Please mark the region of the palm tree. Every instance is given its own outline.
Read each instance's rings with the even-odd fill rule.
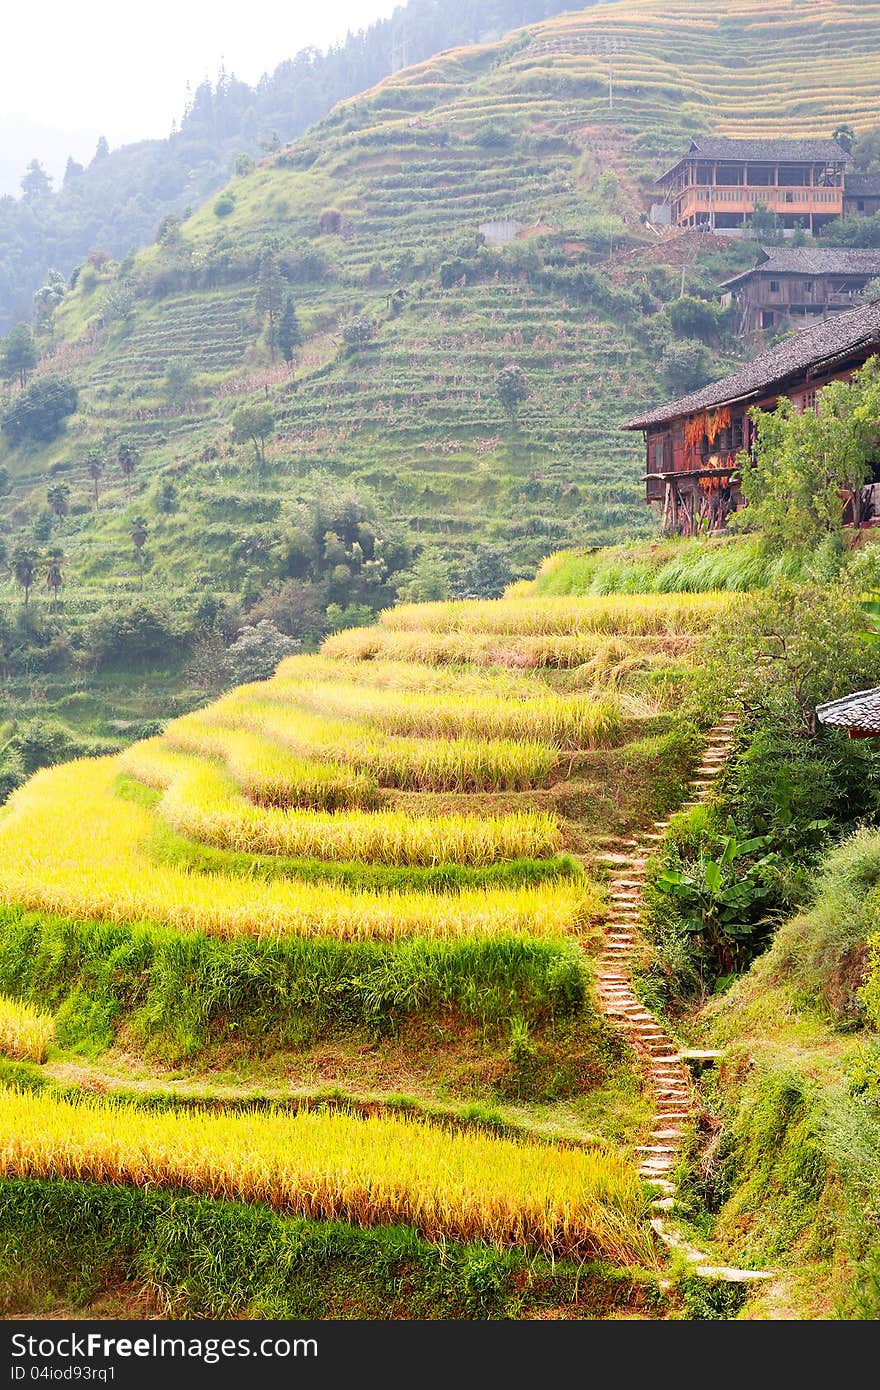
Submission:
[[[53,592],[53,602],[57,604],[59,592],[64,584],[62,567],[64,560],[64,553],[59,549],[54,549],[47,554],[46,588]]]
[[[96,510],[99,506],[99,501],[100,481],[102,476],[104,464],[96,450],[90,450],[87,456],[86,463],[88,474],[92,481],[94,503]]]
[[[47,502],[53,512],[59,519],[65,517],[69,511],[70,487],[64,483],[60,483],[47,488]]]
[[[139,515],[132,522],[129,533],[135,548],[139,564],[140,584],[140,589],[143,590],[144,569],[144,559],[143,550],[148,534],[148,524],[144,518]]]
[[[125,481],[126,497],[131,498],[131,480],[138,458],[137,452],[131,443],[124,439],[118,444],[117,459]]]
[[[832,139],[838,143],[849,153],[856,141],[857,137],[855,132],[851,124],[845,122],[837,124],[832,134]]]
[[[23,546],[17,549],[12,558],[12,569],[15,580],[24,591],[24,607],[28,608],[30,591],[37,571],[38,561],[35,552]]]

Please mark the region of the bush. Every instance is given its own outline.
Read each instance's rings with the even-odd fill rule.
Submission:
[[[235,196],[230,192],[226,192],[217,198],[213,206],[213,213],[219,218],[223,218],[231,214],[235,208]]]
[[[33,382],[17,396],[3,416],[2,431],[13,445],[25,442],[47,443],[52,441],[61,433],[67,418],[77,410],[78,394],[75,386],[67,379],[55,376],[45,376]]]
[[[705,385],[713,378],[713,365],[711,357],[705,346],[701,343],[692,339],[684,339],[679,343],[669,345],[663,353],[660,362],[661,369],[671,389],[685,395]]]
[[[185,635],[166,611],[141,599],[127,607],[109,606],[99,612],[86,629],[85,638],[86,649],[96,666],[132,665],[141,668],[161,662],[170,663],[179,658],[185,645]]]
[[[271,676],[282,659],[296,651],[300,644],[282,633],[267,619],[262,619],[256,623],[243,627],[238,637],[227,652],[227,660],[231,674],[238,684],[267,679]]]

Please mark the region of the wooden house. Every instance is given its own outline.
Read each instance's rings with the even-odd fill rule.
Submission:
[[[701,136],[692,139],[687,151],[658,179],[673,225],[742,235],[759,205],[776,214],[783,229],[817,231],[844,213],[844,174],[849,155],[836,141],[828,139],[741,139]]]
[[[870,174],[847,174],[845,179],[844,196],[844,215],[872,216],[880,212],[880,172]]]
[[[829,727],[847,731],[850,738],[880,737],[880,687],[856,692],[839,699],[816,706],[816,715],[819,721]]]
[[[799,410],[815,409],[818,392],[832,380],[847,379],[871,357],[880,353],[880,299],[820,321],[753,359],[750,363],[716,382],[627,421],[622,428],[643,431],[646,449],[646,499],[660,508],[664,530],[688,534],[723,527],[729,513],[743,504],[736,467],[737,452],[754,448],[754,427],[748,413],[753,406],[771,410],[783,395],[793,401]],[[868,487],[859,516],[863,519],[880,505],[880,488]]]
[[[803,326],[804,321],[852,308],[867,283],[880,276],[880,249],[833,247],[761,248],[759,260],[754,268],[722,282],[721,290],[731,296],[736,306],[736,331],[744,336],[774,328]]]

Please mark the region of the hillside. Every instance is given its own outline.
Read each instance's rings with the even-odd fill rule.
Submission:
[[[444,46],[495,38],[521,24],[556,13],[562,6],[552,0],[478,0],[406,0],[389,19],[376,22],[323,53],[310,48],[299,51],[252,87],[222,69],[215,82],[201,81],[167,139],[147,140],[109,150],[103,141],[86,167],[70,159],[61,186],[53,191],[41,165],[42,150],[31,150],[39,168],[19,171],[26,186],[23,197],[0,197],[0,332],[31,311],[31,298],[54,268],[67,278],[90,252],[100,248],[117,258],[148,243],[163,216],[193,208],[227,182],[240,158],[249,161],[299,135],[340,100],[360,92],[398,68],[425,59]]]
[[[154,246],[117,264],[96,258],[55,308],[35,381],[68,374],[79,390],[77,412],[50,445],[6,443],[1,461],[10,478],[1,508],[7,553],[29,546],[38,559],[30,616],[22,627],[16,582],[6,590],[8,672],[37,674],[50,702],[97,661],[93,621],[139,599],[141,590],[170,635],[164,670],[201,636],[222,603],[228,630],[253,606],[307,646],[332,626],[362,620],[395,598],[498,593],[552,550],[648,533],[653,523],[641,500],[641,446],[617,426],[640,405],[729,366],[731,346],[721,317],[702,321],[703,343],[674,328],[665,307],[684,290],[700,295],[752,254],[747,246],[658,237],[641,221],[653,176],[693,129],[819,134],[845,119],[864,126],[879,85],[871,55],[880,29],[880,6],[824,5],[817,38],[814,6],[732,4],[723,20],[708,6],[689,2],[670,21],[655,2],[604,6],[530,26],[494,44],[453,50],[398,74],[335,110],[299,142],[267,158],[183,223],[167,219]],[[232,415],[241,404],[268,404],[274,418],[259,466],[250,443],[231,440]],[[272,341],[287,295],[294,299],[302,339],[289,368]],[[495,393],[498,371],[509,363],[520,369],[526,397],[513,415]],[[517,238],[496,251],[479,244],[479,226],[501,220],[519,223]],[[46,599],[47,557],[53,546],[64,552],[59,602]],[[134,472],[126,478],[116,458],[123,442],[135,452]],[[615,41],[613,105],[609,107],[606,48]],[[48,487],[68,489],[60,515],[48,504]]]

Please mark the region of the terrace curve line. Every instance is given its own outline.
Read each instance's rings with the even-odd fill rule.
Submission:
[[[610,888],[611,915],[595,966],[599,998],[604,1014],[626,1034],[645,1070],[654,1100],[654,1126],[646,1144],[638,1147],[640,1177],[661,1189],[662,1195],[653,1201],[656,1214],[650,1224],[661,1241],[670,1251],[682,1253],[701,1277],[729,1282],[756,1282],[774,1277],[772,1271],[746,1270],[712,1264],[710,1256],[694,1247],[673,1228],[669,1217],[674,1208],[676,1185],[671,1175],[680,1157],[686,1124],[696,1116],[698,1104],[687,1059],[711,1059],[721,1054],[684,1051],[651,1011],[637,999],[632,987],[631,965],[638,938],[638,922],[642,904],[646,863],[670,822],[656,821],[651,831],[621,845],[621,852],[601,855],[600,861],[613,870]],[[680,809],[685,810],[707,799],[717,775],[728,757],[738,716],[728,712],[708,733],[704,756],[690,783],[692,796]]]

